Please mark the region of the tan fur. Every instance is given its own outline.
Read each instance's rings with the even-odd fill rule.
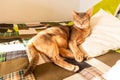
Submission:
[[[86,54],[85,54],[79,49],[78,45],[82,44],[87,36],[89,36],[89,35],[91,31],[90,22],[91,10],[88,10],[84,16],[85,18],[84,18],[81,16],[77,14],[79,13],[73,12],[74,26],[70,28],[71,27],[63,26],[51,27],[47,29],[40,32],[30,40],[28,45],[27,46],[27,52],[30,63],[30,64],[25,74],[26,75],[33,71],[36,65],[39,61],[39,54],[41,54],[41,53],[47,56],[51,59],[52,62],[61,67],[70,71],[75,71],[79,70],[79,67],[76,65],[71,64],[65,61],[64,60],[65,57],[70,58],[75,58],[75,60],[79,62],[83,61],[84,58],[86,58]],[[85,22],[86,18],[89,18],[86,20],[89,22]]]

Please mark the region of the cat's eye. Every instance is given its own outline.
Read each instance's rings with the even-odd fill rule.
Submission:
[[[82,22],[83,24],[89,21],[88,20],[87,18],[85,19],[83,19]]]

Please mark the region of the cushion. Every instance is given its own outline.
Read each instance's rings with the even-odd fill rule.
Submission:
[[[89,56],[94,57],[99,56],[106,53],[110,50],[115,50],[120,48],[120,20],[108,13],[101,9],[102,10],[99,10],[96,14],[92,16],[91,21],[91,26],[93,29],[91,34],[85,41],[82,45],[81,45],[84,50]]]

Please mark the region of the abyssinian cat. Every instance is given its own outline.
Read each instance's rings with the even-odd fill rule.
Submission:
[[[64,58],[73,58],[77,61],[79,62],[83,61],[83,59],[87,58],[86,54],[82,52],[78,46],[79,45],[81,45],[90,34],[91,33],[90,20],[92,12],[92,9],[90,9],[86,12],[82,13],[80,13],[73,11],[72,15],[73,17],[73,21],[74,25],[72,27],[64,26],[56,26],[48,28],[40,32],[30,40],[27,46],[27,53],[29,60],[30,63],[25,74],[26,75],[27,75],[35,69],[36,65],[39,61],[39,54],[43,54],[47,56],[52,62],[61,67],[70,71],[72,71],[76,72],[80,68],[76,65],[71,64],[65,61]]]

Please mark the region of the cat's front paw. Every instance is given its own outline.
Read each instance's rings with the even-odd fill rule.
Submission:
[[[82,53],[75,53],[74,56],[76,61],[78,62],[82,62],[84,59],[84,54]]]

